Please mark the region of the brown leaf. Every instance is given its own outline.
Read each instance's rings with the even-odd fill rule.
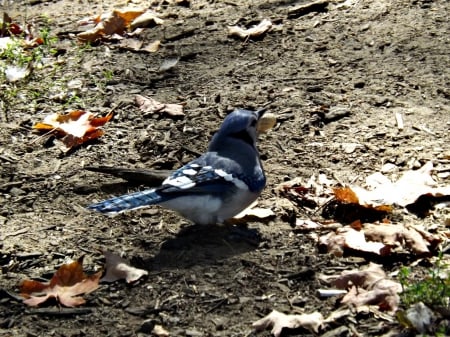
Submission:
[[[151,53],[154,53],[158,51],[160,47],[161,43],[159,40],[157,40],[143,47],[142,48],[141,50]]]
[[[77,34],[78,39],[85,42],[93,42],[98,40],[106,36],[110,36],[114,34],[118,34],[121,35],[134,19],[146,11],[142,9],[125,9],[123,10],[114,10],[111,12],[102,15],[100,20],[97,25],[93,28],[84,32]]]
[[[341,303],[348,304],[358,307],[369,305],[377,305],[382,310],[393,312],[395,312],[398,308],[400,301],[398,294],[401,290],[401,285],[391,280],[380,280],[376,287],[370,290],[361,289],[353,286],[347,294],[342,298]]]
[[[257,321],[252,324],[256,330],[263,330],[268,328],[272,328],[271,333],[276,337],[280,337],[283,328],[297,329],[296,328],[302,327],[318,334],[319,329],[323,324],[324,320],[322,315],[318,311],[310,314],[292,315],[287,315],[277,311],[273,310],[270,314]]]
[[[437,242],[441,242],[439,238],[424,230],[422,232],[418,232],[414,227],[401,224],[365,224],[363,230],[368,240],[378,241],[392,246],[399,245],[405,249],[407,249],[418,255],[426,254],[430,253],[429,246],[435,246]]]
[[[140,95],[136,95],[135,100],[140,110],[146,113],[164,113],[171,116],[184,116],[183,106],[179,104],[167,104],[161,103],[152,98]]]
[[[256,201],[249,206],[245,209],[233,217],[233,219],[241,221],[245,221],[260,220],[267,219],[271,218],[275,216],[275,214],[271,209],[267,208],[256,207],[257,203]]]
[[[126,49],[134,51],[138,51],[141,50],[143,43],[143,41],[141,40],[129,38],[128,38],[120,41],[120,47]]]
[[[349,292],[344,296],[341,302],[359,307],[367,305],[377,305],[381,310],[385,310],[393,312],[397,310],[400,301],[398,293],[402,291],[402,287],[398,282],[388,279],[383,269],[377,264],[371,263],[360,270],[345,271],[333,281],[334,285],[339,288],[344,289],[350,288]]]
[[[102,126],[112,118],[112,112],[103,117],[95,117],[92,113],[81,110],[76,110],[63,115],[56,113],[46,116],[43,122],[39,122],[34,125],[33,129],[40,131],[54,134],[60,137],[65,146],[68,150],[90,140],[98,138],[104,134],[103,130],[98,128]]]
[[[390,253],[390,247],[382,242],[372,241],[367,241],[364,231],[359,231],[347,226],[342,228],[338,228],[336,232],[332,232],[319,238],[319,244],[326,247],[328,252],[338,256],[342,256],[345,248],[349,248],[355,250],[363,252],[372,253],[383,256]]]
[[[147,271],[130,266],[130,263],[116,254],[107,251],[103,251],[106,261],[106,267],[105,265],[106,272],[105,276],[100,280],[106,282],[113,282],[120,279],[125,279],[127,283],[131,283],[136,281],[142,277],[149,274]]]
[[[366,184],[369,189],[353,186],[352,188],[362,204],[381,205],[379,204],[391,205],[396,204],[405,207],[415,203],[421,196],[429,194],[438,198],[442,198],[442,196],[450,196],[450,186],[437,187],[437,183],[433,179],[431,175],[433,168],[433,163],[430,161],[417,170],[413,170],[405,171],[401,177],[396,182],[391,182],[387,177],[380,173],[376,173],[366,178]]]
[[[236,36],[243,39],[250,38],[258,37],[266,33],[272,26],[272,24],[270,20],[264,19],[257,25],[251,28],[247,29],[242,28],[238,26],[229,26],[228,29],[228,34],[231,36]]]
[[[358,198],[355,193],[350,187],[340,187],[338,188],[334,188],[334,190],[333,190],[336,200],[337,200],[343,203],[354,203],[358,204],[359,202]]]
[[[130,24],[130,28],[133,30],[137,28],[146,27],[153,27],[157,25],[162,25],[164,22],[164,20],[158,17],[156,13],[150,10],[148,10],[142,14],[134,19]]]
[[[83,271],[82,263],[83,257],[71,263],[62,265],[54,275],[48,284],[32,280],[24,280],[20,286],[21,296],[25,298],[24,303],[30,306],[36,306],[46,301],[50,298],[55,298],[63,305],[69,307],[77,306],[85,303],[85,300],[78,295],[87,294],[97,289],[102,272],[97,273],[89,276],[85,275]]]

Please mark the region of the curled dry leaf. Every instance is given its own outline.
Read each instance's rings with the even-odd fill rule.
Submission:
[[[433,163],[430,161],[417,170],[411,170],[404,172],[402,176],[396,181],[392,182],[385,176],[381,173],[376,173],[366,178],[367,189],[355,186],[352,187],[361,204],[382,205],[397,205],[405,207],[409,210],[414,210],[414,204],[418,201],[420,197],[426,195],[437,198],[437,202],[442,201],[450,201],[450,186],[444,186],[438,187],[436,181],[433,180],[431,173],[433,170]],[[425,215],[422,206],[418,215]]]
[[[257,331],[266,329],[272,327],[271,333],[276,337],[280,336],[283,328],[288,328],[293,329],[302,327],[311,331],[317,333],[322,326],[324,322],[323,316],[319,312],[315,312],[310,314],[293,315],[289,315],[273,310],[270,314],[257,321],[253,323],[253,326]]]
[[[355,221],[368,222],[383,221],[393,211],[390,205],[384,205],[374,206],[366,204],[361,204],[355,192],[349,187],[339,187],[333,189],[334,199],[325,205],[322,211],[323,218],[331,219],[348,224]]]
[[[400,283],[388,279],[383,269],[377,264],[372,263],[360,270],[345,271],[340,275],[336,277],[333,283],[336,287],[343,289],[351,288],[340,302],[353,305],[357,308],[368,305],[377,305],[382,310],[393,312],[397,310],[400,300],[398,295],[402,290]]]
[[[161,43],[160,39],[155,41],[143,47],[142,48],[141,50],[151,53],[154,53],[158,51],[160,47]]]
[[[55,135],[62,138],[61,140],[66,147],[67,151],[74,147],[82,144],[87,141],[98,138],[104,134],[104,130],[99,129],[112,118],[112,113],[110,113],[104,117],[96,117],[90,112],[80,110],[76,110],[63,115],[56,113],[46,116],[43,122],[39,122],[34,125],[33,129]]]
[[[127,283],[131,283],[136,281],[142,277],[149,274],[147,271],[130,266],[130,263],[116,254],[107,251],[103,251],[106,261],[106,267],[105,265],[106,272],[105,276],[100,280],[106,282],[113,282],[121,279],[125,279]]]
[[[267,32],[272,26],[272,22],[270,20],[264,19],[257,25],[251,28],[247,29],[242,28],[238,26],[229,26],[228,29],[228,34],[231,36],[236,36],[242,39],[253,38],[261,36]]]
[[[15,82],[20,80],[26,77],[30,74],[31,70],[32,67],[30,65],[20,66],[15,65],[11,65],[6,67],[4,71],[5,73],[6,78],[8,82]]]
[[[131,22],[130,27],[133,30],[137,28],[152,27],[158,25],[162,25],[164,22],[164,20],[158,17],[156,13],[150,10],[147,10],[147,11],[137,17]]]
[[[342,228],[338,228],[335,232],[331,232],[319,238],[319,245],[325,247],[326,247],[327,252],[331,253],[337,256],[342,256],[346,248],[352,249],[363,252],[372,253],[383,256],[390,254],[390,247],[381,242],[367,241],[364,232],[356,230],[348,226]]]
[[[24,280],[20,286],[21,296],[25,298],[24,303],[30,306],[36,306],[46,301],[50,298],[55,298],[63,305],[69,307],[74,307],[84,304],[85,300],[78,295],[87,294],[97,289],[102,272],[97,273],[89,276],[85,275],[83,271],[82,263],[83,257],[71,263],[62,265],[54,275],[49,283],[44,283],[33,280]]]
[[[159,337],[169,337],[170,335],[170,333],[160,325],[156,324],[153,329],[152,332],[153,335]]]
[[[140,95],[136,95],[135,100],[140,110],[146,113],[164,113],[170,116],[184,116],[183,106],[179,104],[167,104],[161,103],[152,98]]]
[[[379,241],[391,246],[395,246],[399,245],[404,249],[409,250],[418,255],[427,254],[430,252],[430,248],[435,248],[436,246],[442,240],[437,236],[432,234],[424,230],[420,231],[417,230],[412,226],[400,224],[364,224],[363,229],[366,239],[373,241]]]
[[[362,225],[361,229],[355,229],[349,226],[339,228],[334,232],[329,233],[320,237],[319,244],[327,248],[327,251],[341,257],[346,248],[352,249],[362,252],[373,253],[383,256],[391,254],[394,249],[397,251],[408,251],[420,256],[421,255],[428,254],[442,241],[440,237],[434,234],[428,232],[424,229],[417,229],[413,226],[401,224],[388,224],[384,223],[374,224],[369,223]]]
[[[153,25],[162,24],[163,20],[157,17],[153,11],[137,8],[129,8],[121,10],[113,10],[112,12],[106,13],[89,21],[94,21],[96,24],[95,28],[82,32],[77,35],[78,39],[85,42],[93,42],[108,36],[115,34],[122,35],[129,26],[133,29],[139,27],[147,27]]]
[[[255,207],[257,203],[255,202],[248,207],[232,218],[237,219],[243,219],[247,220],[252,219],[266,219],[275,216],[275,214],[271,209],[265,208]]]
[[[435,313],[422,302],[419,302],[408,308],[406,312],[400,312],[396,315],[400,315],[401,319],[400,320],[401,322],[405,322],[407,326],[413,328],[421,334],[432,333],[436,323],[437,317]]]

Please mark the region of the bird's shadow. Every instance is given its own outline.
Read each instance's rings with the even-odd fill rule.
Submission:
[[[244,226],[216,225],[192,225],[182,230],[173,237],[168,239],[162,243],[159,252],[153,257],[139,262],[146,270],[156,270],[187,269],[196,265],[208,265],[215,264],[221,260],[255,250],[258,246],[261,240],[260,233],[255,229],[250,229]]]

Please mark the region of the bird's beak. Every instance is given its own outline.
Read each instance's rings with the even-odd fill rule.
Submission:
[[[256,112],[258,120],[262,117],[267,110],[267,108],[262,108],[256,111]]]

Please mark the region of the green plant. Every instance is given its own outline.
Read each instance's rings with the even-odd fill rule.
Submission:
[[[105,70],[104,69],[103,74],[106,80],[111,80],[113,78],[114,74],[112,70]]]
[[[446,271],[448,270],[448,266],[442,263],[442,254],[440,254],[434,266],[430,269],[428,277],[418,281],[411,280],[411,272],[410,268],[404,267],[400,270],[399,279],[403,290],[400,296],[403,304],[408,307],[416,303],[421,302],[431,307],[434,306],[440,306],[449,307],[450,303],[450,279]]]
[[[0,50],[0,59],[6,59],[9,63],[21,66],[28,64],[29,62],[33,60],[33,56],[30,52],[25,51],[22,45],[22,40],[19,38],[11,38],[8,44],[5,49]]]

